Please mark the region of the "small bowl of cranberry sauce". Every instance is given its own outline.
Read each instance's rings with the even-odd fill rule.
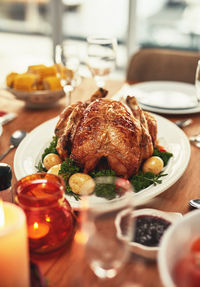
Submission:
[[[132,212],[132,216],[133,220],[134,228],[132,239],[129,244],[131,251],[137,254],[150,259],[155,259],[157,255],[159,248],[160,241],[164,233],[171,224],[176,221],[182,217],[182,213],[170,212],[166,212],[155,209],[140,209]],[[118,237],[123,238],[123,231],[125,227],[126,229],[125,222],[123,219],[123,214],[118,214],[118,218],[116,218],[116,224]]]

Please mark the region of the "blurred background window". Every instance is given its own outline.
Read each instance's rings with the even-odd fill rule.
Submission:
[[[139,0],[137,4],[137,17],[138,21],[137,26],[137,39],[140,44],[144,47],[156,47],[176,49],[196,50],[197,52],[200,48],[200,0],[156,0],[152,1],[144,0]]]
[[[23,71],[24,67],[30,64],[36,64],[40,63],[51,64],[53,60],[53,44],[59,41],[63,38],[68,41],[72,41],[78,45],[81,63],[84,64],[85,58],[85,40],[88,35],[96,35],[113,36],[117,37],[119,46],[118,53],[117,69],[115,76],[125,77],[125,71],[128,59],[133,52],[139,47],[153,47],[190,50],[200,50],[200,0],[85,0],[0,0],[0,35],[1,39],[0,52],[0,60],[1,66],[5,68],[0,70],[1,82],[5,74],[11,70]]]

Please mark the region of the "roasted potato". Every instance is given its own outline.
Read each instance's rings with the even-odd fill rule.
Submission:
[[[50,153],[46,155],[43,161],[43,163],[44,167],[48,170],[52,167],[61,163],[62,161],[60,157],[56,154],[52,153]]]
[[[160,173],[162,170],[164,165],[163,161],[160,157],[156,156],[151,156],[153,157],[148,158],[143,164],[142,168],[143,172],[151,172],[156,175]]]
[[[61,169],[61,164],[57,164],[57,165],[52,166],[48,171],[47,173],[52,173],[50,174],[58,175],[59,173],[60,167]]]
[[[95,183],[91,176],[87,175],[89,174],[79,173],[74,173],[69,179],[69,185],[72,190],[75,194],[83,195],[87,195],[91,194],[94,190],[95,186]]]

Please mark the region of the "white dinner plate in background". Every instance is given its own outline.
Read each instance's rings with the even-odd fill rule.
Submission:
[[[195,86],[191,84],[181,82],[159,81],[152,81],[148,82],[144,82],[132,85],[126,84],[122,87],[120,91],[112,99],[118,100],[125,99],[127,95],[134,96],[136,97],[139,103],[142,108],[148,111],[166,114],[191,114],[200,112],[200,104],[197,103]]]

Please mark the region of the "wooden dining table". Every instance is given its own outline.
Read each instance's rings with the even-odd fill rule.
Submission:
[[[115,278],[103,280],[96,277],[89,267],[87,262],[83,244],[77,240],[75,234],[75,239],[67,245],[61,253],[55,254],[47,258],[33,259],[38,265],[49,287],[98,286],[142,287],[163,287],[159,274],[157,260],[150,260],[131,253],[128,261]],[[188,203],[191,199],[200,197],[200,149],[191,144],[191,155],[189,163],[184,173],[179,180],[166,190],[140,207],[156,208],[165,211],[170,211],[179,212],[184,215],[190,211]],[[8,148],[10,135],[16,130],[21,129],[25,130],[29,133],[40,124],[59,115],[66,105],[66,99],[62,98],[54,107],[46,109],[31,109],[26,107],[24,102],[16,99],[13,95],[4,90],[0,90],[0,110],[16,113],[17,117],[15,119],[3,126],[3,132],[0,138],[0,154]],[[72,102],[87,100],[96,89],[94,81],[86,78],[82,80],[81,84],[73,91]],[[183,129],[187,137],[200,133],[200,113],[187,115],[161,115],[171,121],[188,118],[192,118],[192,124]],[[105,88],[109,91],[109,97],[112,97],[123,85],[123,81],[109,80],[106,84]],[[15,150],[13,150],[1,161],[10,165],[13,171],[12,187],[16,183],[15,172],[13,165],[14,160]]]

